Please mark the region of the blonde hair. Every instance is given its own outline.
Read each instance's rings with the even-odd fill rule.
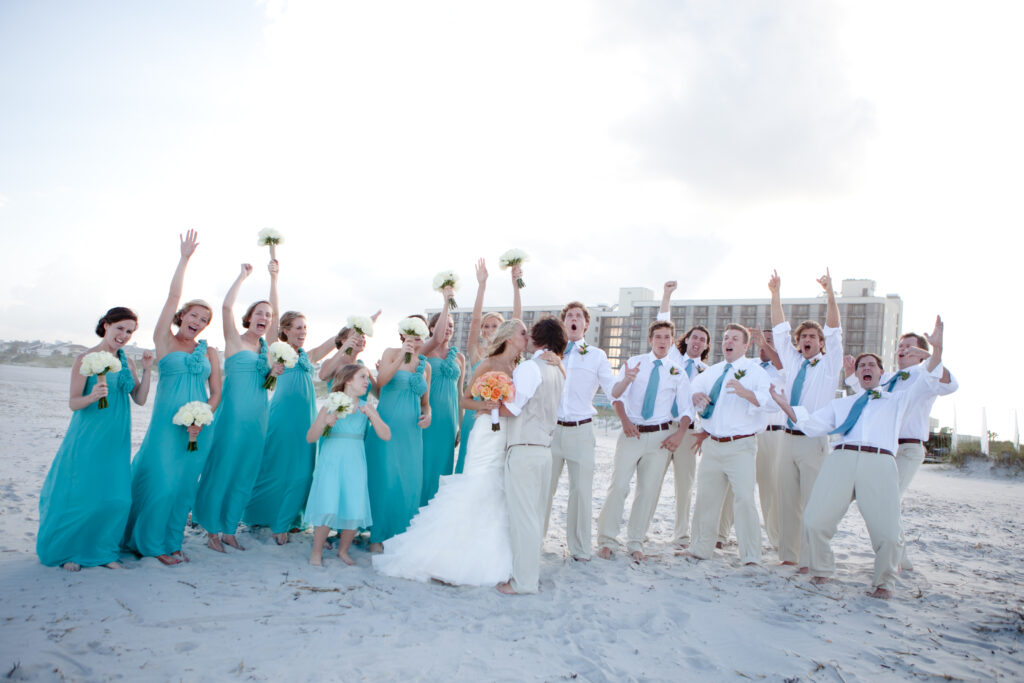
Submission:
[[[213,315],[213,310],[210,304],[201,299],[194,299],[186,302],[174,315],[172,322],[173,325],[180,327],[182,323],[182,316],[189,311],[188,310],[194,306],[203,308],[207,310],[212,321]]]
[[[497,329],[494,336],[491,341],[486,355],[489,357],[499,355],[504,352],[507,341],[513,337],[520,326],[525,328],[524,323],[516,317],[502,322]]]

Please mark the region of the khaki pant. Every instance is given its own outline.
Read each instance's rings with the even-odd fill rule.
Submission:
[[[695,430],[690,429],[684,437],[680,446],[671,457],[675,494],[675,519],[673,540],[676,545],[687,546],[691,540],[691,503],[697,467],[697,455],[692,448],[697,439]],[[732,493],[730,488],[723,503],[718,540],[725,544],[733,524]]]
[[[637,475],[636,489],[627,527],[627,540],[626,547],[628,552],[642,551],[646,533],[654,514],[670,456],[670,452],[660,447],[663,440],[672,434],[672,429],[654,432],[641,433],[638,438],[628,438],[621,433],[617,441],[612,480],[603,506],[598,519],[598,545],[610,547],[617,543],[616,539],[622,519],[624,503],[629,491],[634,471]]]
[[[510,581],[512,588],[518,593],[538,593],[540,560],[548,485],[550,480],[551,460],[551,448],[538,446],[512,446],[508,450],[505,468],[505,491],[509,516],[513,561],[512,575]]]
[[[551,446],[552,458],[552,468],[544,530],[545,536],[549,525],[552,503],[563,468],[567,465],[569,489],[566,536],[569,551],[574,558],[590,559],[592,546],[592,505],[596,439],[594,433],[594,422],[572,427],[556,425]]]
[[[728,442],[718,442],[709,438],[704,441],[702,448],[703,453],[698,471],[697,496],[694,514],[694,538],[690,550],[693,555],[705,559],[712,557],[723,503],[730,485],[734,496],[733,508],[740,559],[745,563],[753,562],[759,563],[761,559],[761,539],[760,526],[754,497],[757,441],[753,436]]]
[[[856,499],[867,528],[875,554],[873,586],[893,590],[903,543],[900,521],[900,498],[897,468],[893,456],[885,454],[835,450],[825,459],[804,512],[804,537],[809,559],[810,572],[813,576],[830,577],[835,573],[835,563],[830,541],[852,501]]]
[[[926,449],[922,444],[908,443],[899,445],[896,455],[896,463],[899,476],[899,491],[901,501],[910,484],[924,460]],[[899,565],[905,570],[913,570],[913,565],[907,553],[907,546],[910,544],[905,542]]]
[[[756,479],[764,527],[769,543],[774,548],[778,548],[779,537],[778,491],[777,468],[783,430],[768,431],[757,434]]]
[[[810,497],[812,489],[828,450],[828,438],[793,435],[783,432],[777,466],[779,531],[778,554],[781,562],[798,562],[800,566],[807,566],[806,552],[802,554],[801,547],[803,511]]]

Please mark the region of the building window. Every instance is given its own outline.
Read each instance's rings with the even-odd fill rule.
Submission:
[[[809,310],[810,306],[806,304],[794,304],[792,309],[792,313],[793,317],[801,320],[808,319],[810,315],[810,311]]]
[[[732,306],[718,306],[717,311],[718,317],[727,319],[732,317]]]

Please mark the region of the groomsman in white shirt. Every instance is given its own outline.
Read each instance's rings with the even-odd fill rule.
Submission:
[[[824,462],[804,512],[804,532],[812,581],[822,584],[834,575],[835,564],[830,542],[852,501],[856,499],[876,554],[871,597],[891,598],[903,546],[900,513],[899,474],[895,459],[900,431],[910,408],[935,391],[935,385],[944,374],[941,365],[943,326],[939,317],[930,339],[934,350],[919,377],[904,391],[885,391],[879,384],[883,371],[881,357],[870,353],[859,354],[855,362],[855,372],[863,391],[858,395],[836,399],[811,414],[804,406],[789,406],[784,397],[773,391],[773,397],[791,420],[807,434],[818,435],[839,434],[839,439]],[[920,362],[929,355],[914,345],[905,351]]]
[[[648,326],[651,352],[630,358],[622,367],[611,396],[623,430],[617,441],[612,480],[598,520],[598,557],[610,560],[621,522],[623,509],[634,471],[637,476],[636,490],[627,528],[627,550],[637,563],[644,559],[643,542],[655,510],[671,453],[678,448],[692,419],[689,384],[685,371],[667,357],[675,335],[674,325],[668,321],[655,321]],[[673,428],[672,407],[675,403],[679,415],[679,428]]]
[[[545,536],[547,531],[552,503],[564,465],[568,467],[569,490],[566,535],[569,552],[576,561],[589,561],[592,548],[592,504],[596,441],[593,420],[597,412],[592,402],[599,385],[610,401],[615,379],[604,351],[583,341],[590,322],[590,314],[585,305],[573,300],[562,309],[560,316],[567,330],[568,340],[564,360],[566,376],[551,447],[552,455],[552,468],[548,504],[548,515],[545,522]]]
[[[791,342],[791,326],[786,320],[781,300],[779,275],[774,271],[769,283],[774,341],[783,365],[786,395],[793,403],[813,412],[835,398],[843,363],[842,336],[839,310],[828,271],[818,281],[825,291],[827,298],[826,321],[824,329],[816,321],[806,320],[799,325],[795,333],[796,345]],[[778,553],[781,564],[807,566],[806,557],[801,554],[802,514],[828,449],[827,436],[808,436],[788,421],[784,431],[777,465],[779,530]]]
[[[766,408],[770,400],[768,375],[756,360],[744,356],[750,345],[750,333],[744,326],[730,322],[725,328],[722,345],[725,360],[711,367],[694,380],[692,400],[695,413],[700,415],[704,432],[701,461],[698,472],[697,493],[693,523],[694,537],[688,554],[698,559],[709,559],[713,554],[721,512],[727,486],[731,486],[734,499],[733,508],[740,560],[748,565],[759,564],[761,557],[760,524],[754,499],[756,471],[755,461],[757,446],[756,434],[766,428]]]
[[[899,474],[899,491],[901,500],[925,458],[925,446],[930,434],[929,420],[931,409],[937,397],[950,394],[958,390],[958,382],[945,367],[939,382],[928,385],[930,389],[920,396],[919,400],[909,406],[900,430],[896,455],[896,463]],[[899,338],[896,355],[898,371],[885,373],[882,377],[879,385],[884,391],[897,392],[908,391],[915,383],[920,382],[927,371],[916,349],[929,353],[928,339],[923,335],[908,332]],[[852,357],[847,356],[847,385],[860,391],[860,384],[856,374]],[[900,564],[902,570],[913,571],[905,542]]]
[[[767,538],[772,548],[778,548],[779,536],[777,465],[781,449],[782,435],[787,419],[781,409],[768,412],[768,423],[765,430],[757,435],[756,477],[763,522]],[[753,339],[759,350],[759,363],[768,375],[772,385],[784,390],[785,380],[781,372],[782,364],[773,343],[773,335],[771,330],[756,330],[753,334]]]
[[[675,495],[675,519],[673,541],[678,547],[685,548],[689,546],[691,535],[691,519],[690,508],[697,467],[699,421],[693,421],[685,432],[679,448],[674,451],[671,458]],[[678,339],[668,353],[669,359],[684,368],[690,382],[708,367],[706,362],[710,349],[710,333],[704,325],[694,325]],[[729,490],[724,501],[717,548],[723,547],[733,523],[732,512],[732,494]],[[662,300],[657,320],[670,321],[671,294],[677,289],[677,281],[669,281],[664,284]],[[674,409],[673,416],[678,414]]]

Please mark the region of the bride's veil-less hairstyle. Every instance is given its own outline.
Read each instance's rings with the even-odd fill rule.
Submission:
[[[519,327],[524,325],[521,320],[514,318],[509,320],[502,322],[496,330],[489,346],[487,356],[491,357],[499,355],[504,352],[507,343],[516,333]]]

